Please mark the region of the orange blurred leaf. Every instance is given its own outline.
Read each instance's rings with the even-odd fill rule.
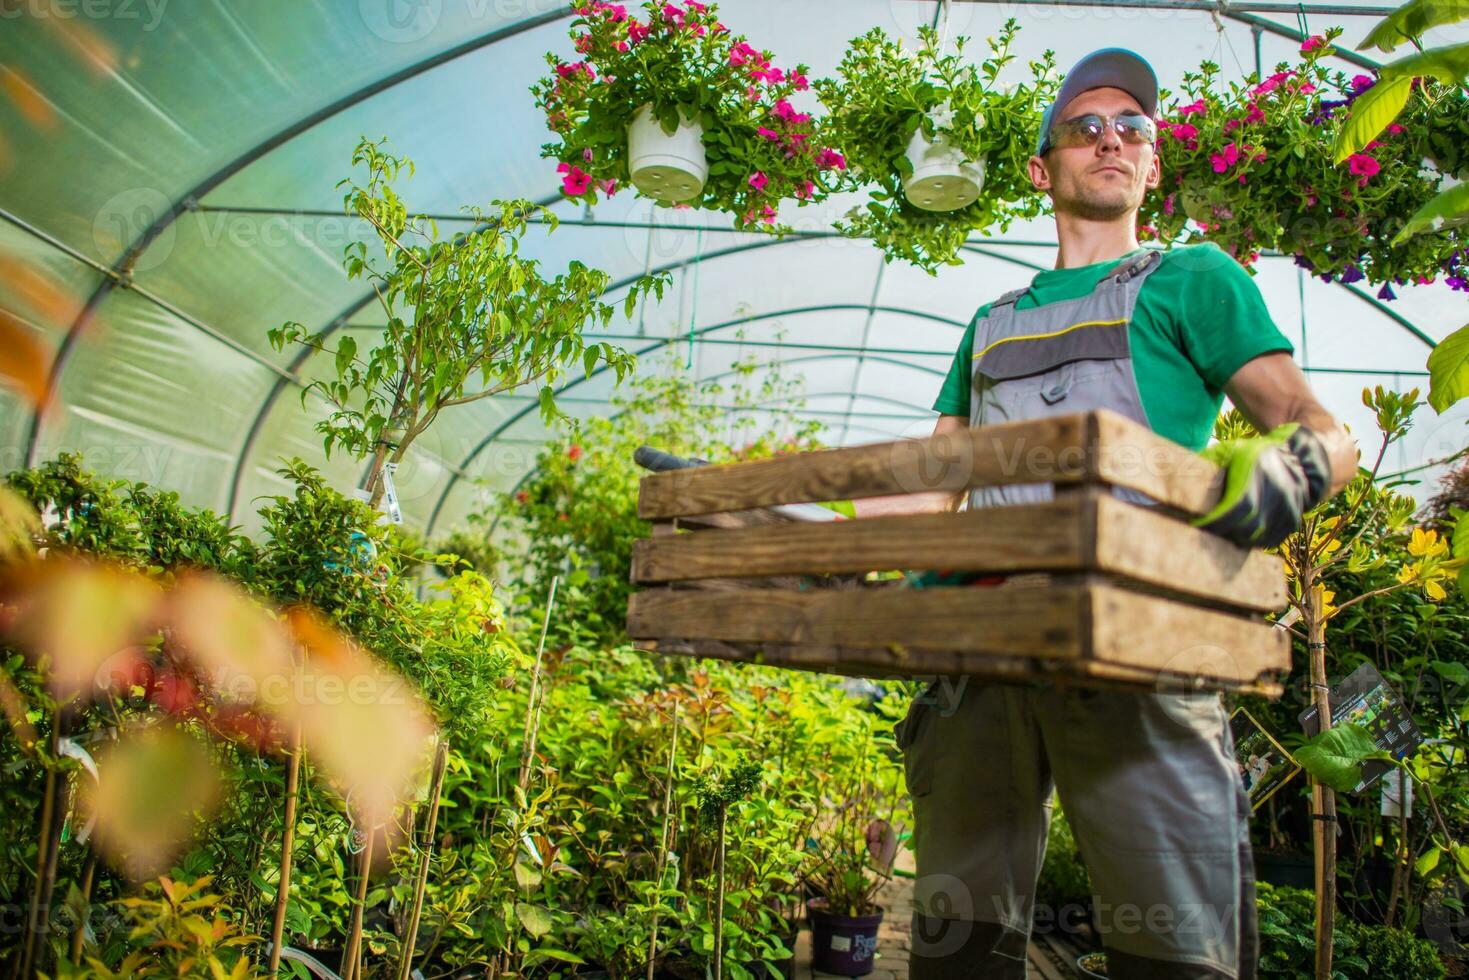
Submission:
[[[70,324],[79,312],[80,305],[74,297],[53,281],[51,277],[31,264],[14,257],[0,254],[0,280],[21,300],[25,307],[44,326]]]
[[[54,130],[57,120],[54,108],[22,69],[14,66],[6,66],[0,73],[0,89],[21,115],[36,128],[48,131]]]
[[[389,822],[396,804],[409,797],[428,750],[434,727],[418,694],[404,678],[382,666],[313,611],[293,607],[286,615],[292,632],[307,652],[291,700],[271,710],[300,725],[304,744],[314,762],[327,771],[350,801],[358,821],[370,828]]]
[[[38,738],[36,730],[27,717],[27,706],[23,696],[6,675],[0,672],[0,707],[9,721],[23,751],[28,754],[33,753]]]
[[[84,783],[83,803],[97,819],[94,841],[109,861],[136,879],[151,878],[164,871],[187,844],[198,819],[208,815],[219,797],[220,781],[206,746],[173,726],[125,732],[122,739],[97,755],[99,778],[94,786]]]
[[[162,594],[156,585],[138,574],[110,564],[64,557],[30,561],[8,569],[0,586],[0,601],[11,607],[7,633],[37,659],[50,664],[46,677],[55,695],[62,700],[98,685],[109,685],[110,675],[100,676],[106,663],[119,649],[135,644],[153,619]]]
[[[49,381],[49,356],[33,332],[22,322],[7,311],[0,309],[0,381],[8,382],[18,389],[32,407],[40,408],[46,403]]]
[[[93,75],[99,76],[115,71],[118,64],[118,55],[114,46],[99,35],[94,29],[78,20],[50,17],[43,21],[73,53]]]
[[[40,520],[30,502],[5,486],[0,486],[0,560],[9,560],[19,558],[32,552],[35,539],[41,532],[42,528]]]
[[[269,696],[272,690],[288,690],[294,671],[292,660],[293,641],[282,623],[270,612],[236,586],[220,578],[198,572],[182,575],[169,596],[167,618],[174,630],[173,637],[211,687],[240,701],[253,702]]]

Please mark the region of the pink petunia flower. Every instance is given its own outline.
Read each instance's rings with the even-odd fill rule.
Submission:
[[[563,182],[563,191],[567,196],[578,197],[586,194],[590,187],[592,180],[591,176],[575,166],[563,164],[557,170],[564,173]],[[566,170],[562,171],[563,166]]]
[[[803,182],[803,185],[795,191],[795,196],[799,199],[804,200],[808,200],[813,196],[815,189],[815,184],[808,180]]]
[[[1217,173],[1224,173],[1238,162],[1240,155],[1239,147],[1231,141],[1224,149],[1222,153],[1212,154],[1210,158],[1213,170]]]
[[[748,185],[757,191],[763,191],[766,187],[768,183],[768,178],[762,171],[757,171],[748,178]]]
[[[766,127],[762,126],[757,128],[757,133],[763,138],[769,141],[778,142],[782,139],[781,135],[777,132]]]
[[[763,60],[759,52],[746,42],[742,41],[731,48],[728,61],[732,66],[739,67],[751,61],[759,61]]]
[[[635,45],[640,43],[648,37],[651,32],[651,27],[634,19],[629,22],[628,29],[628,39],[631,44]]]
[[[1206,104],[1202,98],[1193,103],[1181,107],[1177,110],[1180,115],[1206,115]]]
[[[1307,82],[1300,85],[1298,91],[1303,94],[1310,94],[1316,92],[1316,86],[1312,83]]]
[[[805,74],[793,72],[788,75],[788,80],[794,87],[796,91],[805,91],[809,89],[809,82]]]
[[[1181,142],[1198,137],[1198,130],[1194,125],[1185,123],[1173,125],[1169,131],[1171,137]]]
[[[1387,133],[1391,135],[1398,135],[1406,131],[1406,128],[1396,123],[1390,123],[1387,128]]]
[[[1380,172],[1380,163],[1372,156],[1362,153],[1357,153],[1348,157],[1349,173],[1359,177],[1358,186],[1366,186],[1369,179]]]
[[[841,153],[829,148],[823,148],[818,155],[817,160],[818,167],[823,170],[829,170],[833,169],[841,171],[846,170],[846,162],[844,157]]]
[[[613,178],[598,180],[598,185],[609,198],[614,196],[617,192],[617,181]]]
[[[1224,125],[1222,131],[1227,134],[1240,128],[1244,123],[1238,119],[1229,119]]]
[[[625,41],[618,41],[615,44],[615,49],[621,53],[626,53],[630,48],[629,42]]]
[[[1376,81],[1373,77],[1363,74],[1357,74],[1351,80],[1352,94],[1359,95],[1372,87]]]
[[[1323,35],[1313,35],[1306,40],[1300,47],[1300,52],[1303,56],[1326,47],[1327,43]]]
[[[774,207],[767,205],[762,209],[761,216],[761,220],[767,224],[774,224],[778,213]]]
[[[1262,122],[1266,120],[1265,114],[1256,103],[1251,102],[1245,120],[1246,123],[1255,123]]]
[[[1170,216],[1175,213],[1174,195],[1170,194],[1164,198],[1163,207],[1164,214]]]

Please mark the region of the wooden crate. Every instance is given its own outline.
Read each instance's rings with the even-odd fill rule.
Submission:
[[[635,546],[632,581],[646,587],[629,600],[628,631],[642,649],[877,677],[956,674],[1140,689],[1226,689],[1278,694],[1277,675],[1289,669],[1289,637],[1262,617],[1287,605],[1283,567],[1277,558],[1239,547],[1188,525],[1186,517],[1207,511],[1219,497],[1223,474],[1198,456],[1111,412],[989,426],[952,435],[653,474],[641,480],[639,514],[654,523],[653,537]],[[1044,503],[847,521],[803,522],[768,508],[778,505],[1037,482],[1054,483],[1055,500]],[[941,569],[1006,577],[1000,585],[922,588],[870,572]],[[1145,494],[1155,505],[1145,506],[1116,499],[1117,486]]]

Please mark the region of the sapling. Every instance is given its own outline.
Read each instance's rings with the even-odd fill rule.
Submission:
[[[730,807],[749,796],[761,783],[761,765],[752,761],[738,763],[724,778],[717,778],[707,773],[701,777],[695,791],[699,804],[700,819],[705,828],[713,828],[716,835],[716,893],[714,901],[714,949],[713,974],[714,980],[722,980],[725,876],[725,848],[728,812]]]
[[[609,324],[615,308],[601,299],[611,285],[610,275],[573,260],[565,273],[546,279],[537,261],[520,256],[521,240],[533,221],[556,230],[556,214],[527,201],[496,202],[491,214],[471,206],[464,210],[474,229],[450,240],[441,239],[436,222],[426,215],[411,214],[394,187],[400,176],[413,174],[412,160],[385,152],[384,141],[361,140],[351,162],[367,168],[366,182],[343,179],[345,212],[369,223],[388,261],[377,258],[364,240],[346,247],[343,262],[348,277],[368,282],[386,322],[374,348],[361,354],[350,331],[339,331],[334,349],[327,345],[329,331],[314,333],[294,321],[268,333],[277,351],[294,342],[332,356],[332,371],[303,390],[324,396],[332,409],[318,425],[328,455],[338,446],[358,458],[372,457],[366,485],[376,508],[386,489],[384,465],[395,465],[444,410],[509,392],[539,381],[541,410],[548,422],[557,416],[551,381],[577,363],[589,374],[599,363],[613,369],[619,382],[633,368],[634,356],[607,343],[586,343],[584,327]],[[627,316],[649,292],[661,298],[668,276],[642,276],[627,287],[623,307]]]

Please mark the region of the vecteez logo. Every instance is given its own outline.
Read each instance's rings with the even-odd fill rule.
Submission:
[[[436,28],[442,17],[442,0],[358,0],[359,12],[367,29],[382,40],[391,43],[411,43],[422,39],[427,36]]]

